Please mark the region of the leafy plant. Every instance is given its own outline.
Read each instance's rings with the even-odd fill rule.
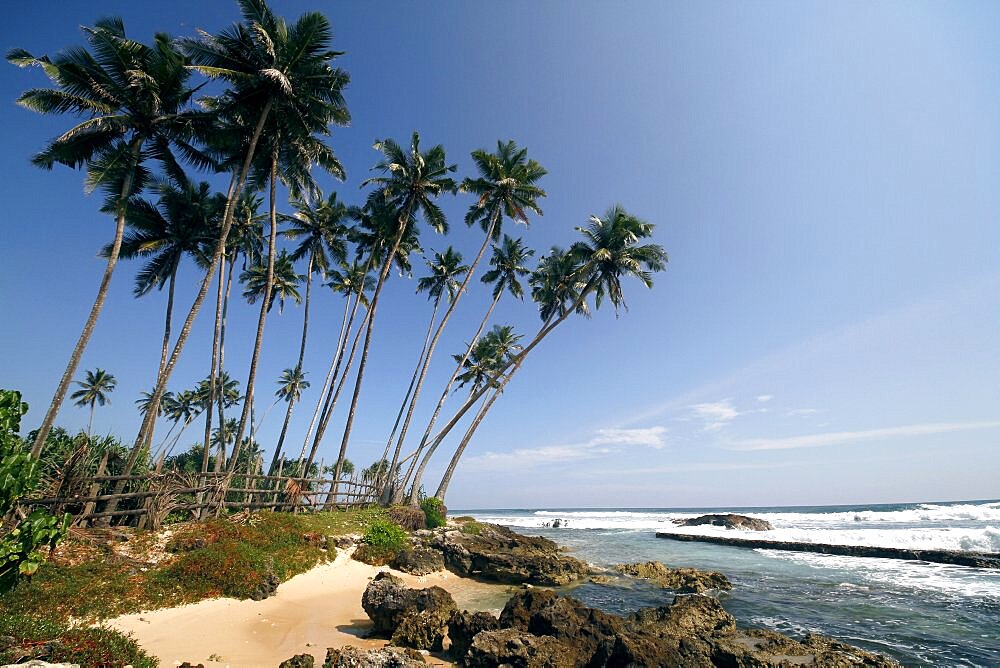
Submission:
[[[426,527],[431,529],[443,526],[446,524],[447,509],[442,501],[435,497],[428,497],[420,502],[420,508],[424,511]]]
[[[56,517],[40,509],[36,509],[7,533],[0,519],[0,594],[13,588],[22,577],[31,577],[46,559],[42,549],[46,547],[51,551],[67,532],[71,516]],[[18,391],[0,390],[0,518],[12,510],[19,499],[34,490],[39,478],[39,462],[24,451],[24,445],[18,434],[20,427],[20,419],[28,411],[28,405],[21,401],[21,395]]]
[[[374,521],[367,529],[362,538],[363,543],[377,549],[388,551],[399,551],[407,546],[408,538],[404,529],[391,521],[378,519]]]

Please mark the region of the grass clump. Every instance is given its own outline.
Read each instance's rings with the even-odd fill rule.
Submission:
[[[392,561],[401,551],[409,546],[409,541],[406,530],[386,518],[373,521],[363,535],[361,542],[354,554],[354,559],[373,565],[385,565]]]
[[[465,522],[459,527],[461,533],[469,535],[479,535],[482,533],[483,525],[473,520]]]
[[[427,527],[431,529],[440,527],[445,525],[447,521],[447,509],[442,501],[436,497],[427,497],[420,502],[420,507],[425,516],[425,523]]]
[[[116,667],[130,665],[136,668],[155,668],[158,664],[157,660],[142,650],[133,638],[118,631],[103,627],[70,627],[67,622],[49,617],[32,614],[5,614],[0,617],[0,635],[15,639],[12,645],[0,648],[0,663],[13,663],[34,657],[51,663],[67,663],[88,666]]]

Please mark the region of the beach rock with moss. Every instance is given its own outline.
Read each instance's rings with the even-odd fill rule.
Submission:
[[[587,564],[562,552],[557,544],[545,538],[523,536],[501,526],[487,523],[467,522],[456,527],[452,526],[438,530],[429,541],[429,546],[442,551],[446,568],[458,575],[509,584],[527,584],[549,586],[562,586],[580,579],[591,572]]]
[[[421,654],[412,649],[387,646],[382,648],[365,650],[349,645],[339,648],[328,648],[322,668],[422,668],[427,665]]]
[[[671,568],[666,566],[660,562],[652,561],[644,563],[621,564],[614,567],[618,572],[631,577],[648,580],[666,589],[670,589],[682,593],[698,593],[710,590],[732,590],[732,585],[723,573],[715,571],[708,571],[687,567]]]

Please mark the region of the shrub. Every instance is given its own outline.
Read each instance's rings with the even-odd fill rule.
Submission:
[[[426,526],[431,529],[443,526],[446,524],[447,509],[442,501],[435,497],[429,497],[421,500],[420,507],[424,512]]]
[[[388,510],[388,518],[403,528],[407,530],[413,531],[425,528],[425,514],[421,509],[410,506],[394,506]]]
[[[369,525],[362,538],[362,543],[354,553],[354,559],[373,565],[384,565],[392,561],[399,552],[408,547],[408,536],[402,527],[388,520],[376,519]]]
[[[27,656],[44,656],[46,661],[91,666],[108,666],[131,665],[137,668],[155,668],[157,661],[140,648],[134,638],[106,627],[74,627],[67,623],[49,618],[18,614],[5,614],[0,619],[0,635],[12,639],[13,643],[6,647],[0,646],[0,663],[20,661]]]
[[[470,535],[480,535],[482,531],[483,527],[480,523],[473,521],[469,521],[462,524],[459,529],[462,533]]]

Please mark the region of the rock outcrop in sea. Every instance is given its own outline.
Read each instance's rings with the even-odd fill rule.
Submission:
[[[765,520],[737,514],[708,514],[693,518],[672,520],[677,526],[698,526],[707,525],[720,526],[730,529],[761,531],[773,530],[773,526]]]
[[[692,568],[670,568],[656,561],[642,563],[617,565],[615,569],[620,573],[633,577],[650,581],[666,589],[670,589],[682,593],[699,593],[710,590],[732,590],[732,585],[723,573],[712,571],[708,571]]]

